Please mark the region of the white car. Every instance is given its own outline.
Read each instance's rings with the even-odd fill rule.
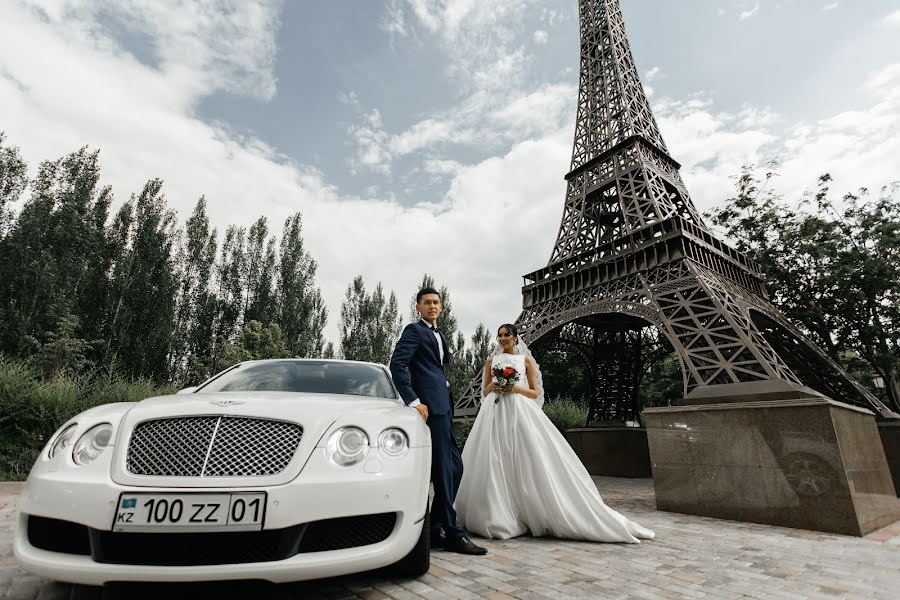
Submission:
[[[120,581],[170,582],[251,579],[284,582],[334,576],[390,566],[400,574],[414,576],[428,571],[430,559],[428,499],[431,458],[430,432],[417,412],[403,406],[385,366],[351,361],[289,359],[245,362],[228,369],[196,388],[135,403],[114,403],[90,409],[72,418],[54,435],[32,469],[22,494],[14,547],[15,556],[25,569],[50,579],[91,586]]]

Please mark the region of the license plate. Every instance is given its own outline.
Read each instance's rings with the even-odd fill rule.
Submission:
[[[203,531],[243,531],[262,530],[266,505],[266,492],[216,493],[124,493],[120,493],[112,531],[123,532]]]

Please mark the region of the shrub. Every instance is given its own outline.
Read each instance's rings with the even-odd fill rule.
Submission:
[[[568,429],[583,427],[586,423],[588,409],[577,402],[565,397],[557,397],[545,402],[543,410],[552,423],[563,433]],[[474,418],[461,418],[453,423],[460,448],[464,448],[465,444],[474,423]]]
[[[37,369],[26,363],[0,357],[0,480],[20,480],[25,478],[39,453],[56,430],[71,417],[89,408],[107,403],[136,401],[152,396],[172,393],[176,389],[172,386],[158,386],[144,379],[130,381],[120,376],[59,376],[44,380]]]
[[[454,426],[457,439],[460,449],[464,448],[468,437],[474,423],[474,418],[467,418],[455,421]]]
[[[568,398],[562,397],[556,397],[545,402],[543,410],[546,415],[555,426],[563,433],[568,429],[576,428],[585,426],[587,418],[587,408]]]

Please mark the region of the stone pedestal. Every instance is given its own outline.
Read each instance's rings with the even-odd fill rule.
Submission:
[[[654,408],[644,410],[658,510],[861,536],[900,519],[900,506],[872,412],[821,397]]]
[[[652,476],[646,429],[641,428],[623,427],[588,427],[566,430],[565,437],[591,475],[620,477],[643,478]]]
[[[878,429],[887,461],[893,480],[896,493],[900,497],[900,422],[896,421],[884,422],[878,422]]]

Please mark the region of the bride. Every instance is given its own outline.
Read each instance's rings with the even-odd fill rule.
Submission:
[[[539,368],[513,324],[503,324],[498,331],[499,350],[486,361],[483,377],[483,398],[481,407],[462,454],[465,469],[455,503],[459,523],[471,532],[487,538],[507,539],[527,534],[588,541],[639,543],[639,539],[652,539],[655,534],[606,506],[590,476],[568,443],[542,411],[543,386]],[[513,367],[522,377],[513,385],[501,387],[492,371]]]

